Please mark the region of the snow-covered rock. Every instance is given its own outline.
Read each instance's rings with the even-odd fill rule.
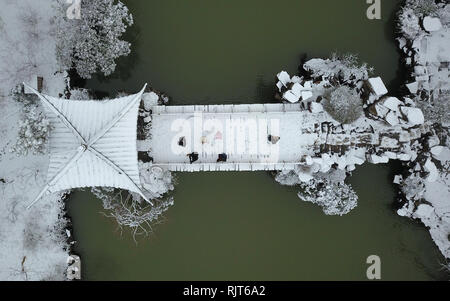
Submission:
[[[375,105],[376,115],[379,117],[385,118],[388,113],[389,113],[389,109],[382,105],[383,104],[378,103]]]
[[[368,81],[369,85],[371,89],[375,95],[380,97],[388,93],[388,91],[381,78],[379,77],[375,77],[377,78],[369,78]]]
[[[289,82],[290,82],[291,78],[287,72],[285,71],[281,71],[281,72],[277,74],[277,77],[280,82],[286,87]]]
[[[403,104],[398,98],[394,97],[388,97],[382,101],[382,104],[387,108],[393,111],[399,111],[399,106]]]
[[[402,112],[407,118],[409,123],[413,125],[419,125],[424,123],[425,121],[424,116],[422,112],[419,108],[415,108],[411,107],[401,106],[400,108]]]
[[[421,218],[428,218],[433,213],[434,209],[432,206],[425,204],[420,204],[414,214],[418,217]]]
[[[411,154],[407,154],[403,153],[401,154],[400,154],[396,157],[401,161],[410,161],[412,159],[412,155]]]
[[[394,184],[398,184],[398,185],[402,183],[403,179],[402,175],[396,175],[394,178],[393,182]]]
[[[411,82],[413,83],[406,84],[407,89],[409,90],[411,94],[416,94],[418,90],[419,86],[419,83],[417,82]]]
[[[386,116],[386,123],[387,121],[390,125],[395,126],[399,124],[399,119],[397,115],[393,112],[389,112]]]
[[[439,175],[439,172],[436,166],[429,157],[424,166],[425,172],[426,170],[429,174],[427,178],[427,181],[430,182],[435,182],[437,179]]]
[[[389,157],[382,155],[384,156],[379,156],[375,154],[372,154],[370,157],[370,162],[374,164],[378,164],[387,163],[389,162]]]
[[[302,172],[298,172],[298,177],[300,181],[306,183],[312,180],[313,178],[313,176],[309,174]]]
[[[294,94],[290,89],[283,94],[283,98],[291,103],[295,103],[299,101],[301,96]]]
[[[442,29],[442,25],[440,19],[435,17],[430,17],[428,16],[424,18],[423,23],[424,29],[429,32],[437,31]]]
[[[435,157],[438,157],[442,152],[445,148],[444,146],[435,146],[430,150],[431,154]]]
[[[301,96],[303,87],[300,83],[294,83],[291,88],[291,92],[295,95],[299,97]]]
[[[308,91],[304,90],[301,92],[302,98],[303,100],[307,100],[313,97],[313,95],[312,91]]]
[[[324,109],[322,105],[322,104],[316,102],[312,102],[310,106],[310,109],[312,113],[319,113],[324,111]]]

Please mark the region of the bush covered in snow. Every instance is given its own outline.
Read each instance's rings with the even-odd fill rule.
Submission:
[[[421,32],[420,21],[418,17],[415,13],[411,8],[405,8],[399,12],[399,26],[401,34],[411,40],[413,40],[418,36],[419,36]]]
[[[369,78],[369,74],[373,71],[373,67],[368,67],[367,63],[360,64],[357,56],[353,54],[340,55],[333,53],[330,59],[322,60],[324,59],[314,59],[310,60],[304,64],[303,68],[310,73],[313,78],[319,78],[321,77],[326,80],[337,81],[342,84],[356,85],[356,83],[362,80],[366,80]]]
[[[115,59],[130,54],[130,43],[120,39],[127,27],[133,25],[133,19],[127,8],[122,2],[113,0],[83,0],[81,3],[81,17],[79,20],[75,19],[68,19],[66,16],[67,5],[65,0],[58,0],[60,12],[57,16],[56,21],[56,33],[58,42],[57,49],[57,56],[60,63],[64,69],[69,69],[73,67],[82,78],[90,78],[93,73],[99,71],[106,75],[113,73],[116,67]]]
[[[92,99],[91,95],[89,92],[89,90],[82,88],[77,88],[70,90],[70,99],[73,100],[88,100]]]
[[[361,99],[357,92],[353,89],[346,86],[341,86],[332,91],[324,100],[324,108],[335,120],[345,124],[351,123],[355,121],[362,115],[363,111],[363,104]]]
[[[28,105],[25,107],[24,118],[20,121],[19,128],[18,139],[12,149],[12,151],[18,154],[24,156],[30,153],[35,154],[43,154],[46,148],[46,144],[50,128],[50,122],[40,110],[37,105]]]
[[[279,183],[283,185],[290,186],[294,186],[300,184],[301,182],[297,173],[293,170],[288,170],[290,171],[282,171],[278,172],[275,176],[275,180]]]
[[[149,199],[153,199],[161,197],[164,194],[174,189],[173,184],[174,180],[171,172],[167,170],[163,170],[162,168],[153,166],[149,163],[144,163],[140,161],[139,166],[140,179],[144,189],[144,193]]]
[[[298,194],[299,198],[305,201],[319,205],[325,214],[330,215],[344,215],[348,213],[357,206],[358,197],[352,187],[342,181],[335,181],[325,178],[315,178],[307,183],[300,183],[301,190]]]
[[[433,17],[438,16],[440,12],[439,7],[435,0],[407,0],[404,6],[399,12],[398,19],[400,31],[403,36],[410,40],[414,40],[424,33],[420,25],[423,18],[429,16]]]
[[[407,0],[406,3],[405,7],[408,8],[412,9],[415,14],[421,17],[428,16],[437,16],[437,15],[439,8],[435,0]]]

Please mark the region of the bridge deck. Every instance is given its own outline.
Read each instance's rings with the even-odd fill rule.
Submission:
[[[323,113],[314,114],[302,110],[299,104],[252,104],[250,105],[217,105],[195,106],[156,106],[152,108],[151,138],[147,140],[138,142],[138,151],[148,151],[153,160],[154,164],[172,171],[243,171],[266,170],[284,170],[293,169],[303,155],[313,154],[314,148],[324,142],[317,129],[324,118]],[[190,164],[188,154],[196,151],[199,156],[198,161]],[[280,140],[275,144],[269,143],[268,135],[279,136]],[[217,160],[220,153],[227,153],[227,161],[218,163]],[[183,136],[187,142],[185,146],[179,146],[178,142]]]

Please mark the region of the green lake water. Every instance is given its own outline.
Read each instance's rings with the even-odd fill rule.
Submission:
[[[341,217],[325,216],[319,207],[302,201],[296,196],[296,188],[281,186],[267,173],[176,173],[177,184],[173,193],[175,204],[165,215],[163,223],[155,226],[152,236],[139,239],[137,246],[128,231],[119,232],[114,221],[103,216],[101,202],[87,192],[74,192],[67,204],[76,239],[75,252],[82,257],[82,277],[87,280],[366,280],[366,258],[373,254],[381,257],[382,280],[419,280],[448,279],[448,275],[440,271],[441,256],[424,226],[396,215],[394,207],[396,191],[391,182],[398,166],[392,165],[364,165],[354,172],[351,182],[359,196],[359,206],[348,215]],[[257,0],[150,0],[124,1],[134,15],[135,25],[126,33],[133,46],[130,56],[119,60],[117,71],[109,78],[96,77],[86,82],[85,86],[96,91],[98,95],[113,95],[118,91],[136,92],[145,82],[171,96],[171,104],[208,104],[273,102],[275,74],[282,70],[295,74],[302,58],[326,57],[333,51],[358,53],[361,59],[375,67],[375,74],[383,77],[394,95],[404,77],[394,39],[394,14],[400,1],[382,1],[382,20],[370,21],[366,18],[366,0],[281,0],[275,1]]]

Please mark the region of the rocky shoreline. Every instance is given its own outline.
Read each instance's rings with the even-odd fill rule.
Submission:
[[[449,79],[450,19],[450,4],[429,2],[430,7],[424,7],[424,1],[408,0],[399,13],[399,24],[401,35],[397,40],[405,56],[404,63],[409,67],[411,81],[404,84],[409,93],[400,98],[388,96],[388,91],[379,77],[369,78],[370,68],[364,64],[359,64],[353,55],[342,56],[334,55],[328,59],[311,59],[301,66],[303,76],[291,76],[284,71],[279,73],[276,80],[277,92],[276,98],[284,102],[301,103],[303,108],[313,114],[325,112],[326,118],[313,126],[312,131],[324,135],[325,139],[319,139],[320,146],[305,156],[298,169],[293,172],[279,172],[274,178],[283,185],[299,185],[301,199],[320,205],[326,214],[337,215],[346,214],[356,206],[357,196],[345,180],[357,166],[367,162],[375,164],[386,163],[390,160],[401,160],[405,167],[405,174],[396,176],[393,182],[401,188],[399,215],[419,220],[429,229],[432,238],[445,258],[450,258],[450,182],[448,173],[450,166],[450,152],[448,134],[450,83]],[[341,101],[343,97],[334,99],[330,91],[336,91],[345,87],[348,91],[344,98],[361,97],[362,109],[358,105]],[[362,110],[358,118],[348,121],[338,114],[340,109],[347,116]],[[329,106],[330,98],[342,103],[338,109]]]

